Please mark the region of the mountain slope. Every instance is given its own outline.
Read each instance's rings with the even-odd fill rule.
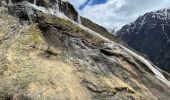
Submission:
[[[168,74],[164,77],[160,71],[150,62],[146,60],[142,57],[126,48],[120,44],[110,40],[95,32],[77,23],[66,16],[62,19],[59,15],[63,12],[57,12],[57,14],[52,13],[46,9],[26,2],[18,2],[17,4],[9,5],[7,9],[3,6],[0,7],[0,47],[0,98],[10,100],[8,99],[20,100],[45,99],[54,100],[58,99],[63,100],[69,99],[74,100],[143,100],[147,99],[152,100],[168,100],[170,96],[170,86],[168,79],[170,78]]]
[[[145,15],[141,16],[134,22],[128,25],[123,26],[122,29],[117,32],[117,35],[123,39],[127,44],[133,48],[138,51],[146,54],[151,60],[151,61],[162,69],[166,71],[170,72],[170,67],[169,69],[170,63],[170,37],[169,39],[170,35],[170,9],[163,9],[161,10],[160,10],[153,12],[146,13]]]

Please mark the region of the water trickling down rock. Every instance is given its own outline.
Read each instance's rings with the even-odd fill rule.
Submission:
[[[72,5],[66,0],[49,0],[49,2],[48,3],[43,0],[33,0],[31,3],[30,0],[23,0],[29,2],[28,5],[30,5],[36,9],[37,10],[42,11],[42,12],[51,14],[62,17],[66,19],[66,16],[71,19],[80,24],[81,24],[81,18],[80,16]],[[8,5],[11,5],[12,3],[21,2],[20,0],[8,0]],[[47,5],[43,5],[45,4],[47,3]]]

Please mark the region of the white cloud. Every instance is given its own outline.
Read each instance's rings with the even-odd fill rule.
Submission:
[[[85,17],[90,19],[95,22],[108,28],[118,27],[119,28],[123,25],[131,22],[135,20],[138,16],[143,14],[149,11],[156,10],[169,7],[170,5],[170,0],[106,0],[108,1],[104,4],[96,5],[91,6],[91,5],[84,6],[86,7],[81,11],[79,11],[80,14]],[[71,3],[78,9],[79,6],[87,0],[70,0]]]

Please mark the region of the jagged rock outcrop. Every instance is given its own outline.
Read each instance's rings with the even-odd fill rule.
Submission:
[[[59,11],[63,12],[66,16],[75,21],[78,22],[78,18],[79,16],[73,5],[71,5],[68,1],[56,0],[4,0],[2,1],[1,2],[1,3],[6,2],[4,3],[9,4],[10,2],[14,4],[19,3],[26,1],[30,3],[35,4],[35,5],[44,7],[48,9],[49,10],[53,9],[55,11]]]
[[[0,98],[9,100],[37,100],[41,99],[56,100],[56,99],[63,100],[139,100],[168,100],[170,96],[170,87],[168,79],[170,75],[166,74],[166,79],[156,68],[152,63],[139,56],[115,41],[112,41],[89,29],[69,19],[61,18],[57,15],[40,11],[39,9],[25,2],[26,3],[19,3],[15,5],[16,9],[11,9],[12,5],[8,7],[9,9],[2,7],[0,8],[2,11],[0,15],[0,62]],[[20,11],[26,14],[24,16],[16,16]],[[29,12],[33,12],[31,16]]]
[[[121,37],[127,44],[136,50],[143,53],[147,55],[152,62],[160,68],[166,71],[170,72],[170,31],[170,9],[164,9],[153,12],[151,12],[144,14],[145,15],[139,17],[136,21],[128,25],[123,26],[122,29],[117,32],[117,36]]]

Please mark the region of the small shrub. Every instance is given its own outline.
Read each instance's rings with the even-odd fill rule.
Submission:
[[[31,40],[34,44],[35,47],[39,45],[40,43],[40,30],[36,27],[38,26],[32,25],[29,31],[30,31],[31,35]]]

